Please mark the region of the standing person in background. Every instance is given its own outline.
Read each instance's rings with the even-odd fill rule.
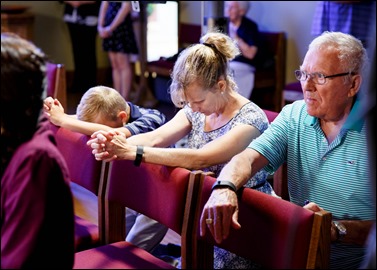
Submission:
[[[64,159],[57,148],[54,137],[47,119],[41,115],[44,98],[46,94],[46,55],[32,43],[11,33],[1,33],[1,40],[1,210],[1,269],[14,269],[18,268],[39,269],[50,268],[54,265],[61,268],[72,269],[74,260],[74,222],[73,201],[69,183],[69,173]],[[58,234],[58,241],[57,245],[51,246]]]
[[[97,64],[96,49],[97,27],[99,9],[100,5],[100,1],[64,1],[64,14],[63,19],[66,23],[68,27],[71,40],[73,55],[75,69],[74,70],[74,74],[73,83],[71,89],[72,92],[84,93],[84,91],[97,83]]]
[[[120,92],[124,99],[128,100],[132,85],[134,73],[131,62],[131,55],[139,53],[131,15],[132,7],[130,1],[121,1],[117,2],[107,1],[102,1],[99,14],[98,31],[100,36],[103,40],[102,44],[104,51],[108,52],[109,58],[111,63],[112,71],[113,88]]]
[[[312,28],[311,32],[313,36],[319,36],[325,31],[337,31],[350,34],[361,40],[366,49],[368,46],[368,41],[370,25],[375,22],[372,19],[375,13],[375,5],[376,1],[317,1],[317,4],[312,23]]]
[[[235,40],[241,52],[235,59],[230,62],[230,67],[233,73],[234,79],[238,86],[238,92],[243,96],[250,99],[254,85],[255,73],[256,68],[262,60],[263,56],[263,48],[258,26],[254,21],[246,17],[246,15],[249,9],[249,1],[225,1],[225,15],[228,19],[228,28],[229,36]]]

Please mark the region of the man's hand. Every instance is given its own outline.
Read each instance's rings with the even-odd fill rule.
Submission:
[[[206,228],[207,226],[217,243],[220,243],[229,236],[230,226],[236,229],[242,228],[238,221],[238,207],[237,194],[233,191],[226,188],[222,189],[217,189],[213,190],[211,195],[204,207],[201,217],[200,222],[200,232],[201,236],[205,236]]]

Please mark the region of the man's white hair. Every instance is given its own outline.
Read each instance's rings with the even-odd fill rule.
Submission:
[[[248,11],[250,6],[250,1],[234,1],[237,2],[240,8],[241,9],[245,11],[245,15]]]

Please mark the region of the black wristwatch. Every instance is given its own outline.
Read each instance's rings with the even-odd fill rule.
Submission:
[[[347,230],[343,223],[341,223],[338,221],[333,221],[334,224],[337,232],[337,241],[342,241],[346,235],[347,234]]]

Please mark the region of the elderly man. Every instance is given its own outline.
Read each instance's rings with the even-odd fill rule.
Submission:
[[[295,72],[296,77],[301,83],[305,99],[286,106],[268,129],[260,136],[250,143],[247,149],[237,155],[226,165],[218,176],[218,180],[231,181],[238,190],[249,178],[262,168],[272,171],[276,170],[282,163],[287,162],[290,200],[295,204],[304,205],[305,199],[311,202],[304,207],[316,212],[321,208],[328,210],[334,215],[331,230],[331,238],[332,242],[330,268],[359,268],[366,251],[364,245],[371,227],[375,221],[375,210],[369,172],[367,129],[365,120],[354,121],[360,105],[360,94],[358,94],[362,81],[362,71],[367,59],[366,51],[361,41],[348,34],[337,32],[326,32],[312,41],[300,69]],[[205,234],[206,225],[218,243],[228,236],[230,227],[239,228],[237,197],[232,186],[214,189],[202,212],[201,221],[201,234]],[[205,219],[213,219],[213,223],[207,224]]]

